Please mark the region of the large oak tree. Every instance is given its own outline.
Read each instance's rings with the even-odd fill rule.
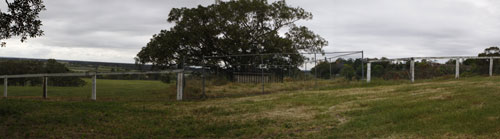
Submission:
[[[307,27],[296,25],[296,21],[312,19],[312,14],[299,7],[291,7],[283,0],[271,3],[269,3],[265,0],[234,0],[206,6],[199,6],[195,8],[175,8],[171,10],[167,21],[176,25],[168,30],[163,30],[159,33],[153,36],[149,43],[137,54],[136,61],[142,63],[148,63],[152,64],[156,67],[163,68],[175,65],[183,61],[187,64],[192,65],[202,65],[202,62],[228,69],[233,68],[242,68],[237,65],[246,64],[251,64],[258,65],[261,61],[260,57],[256,56],[240,57],[228,57],[206,58],[210,56],[249,54],[282,53],[292,53],[285,55],[265,56],[264,59],[268,64],[271,60],[273,64],[294,64],[298,65],[304,62],[304,57],[298,53],[303,52],[322,52],[322,48],[327,45],[327,41],[307,28]],[[202,60],[205,55],[205,62]]]

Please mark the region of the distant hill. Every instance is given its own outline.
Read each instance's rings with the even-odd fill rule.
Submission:
[[[66,64],[70,69],[77,72],[94,71],[97,66],[98,71],[133,71],[140,70],[140,67],[134,63],[120,63],[106,62],[86,61],[72,60],[68,60],[56,59],[58,62]],[[6,57],[0,57],[0,61],[9,60],[20,60],[39,61],[47,61],[48,59],[27,58]],[[142,68],[143,70],[147,70],[151,69],[151,65],[143,65]]]

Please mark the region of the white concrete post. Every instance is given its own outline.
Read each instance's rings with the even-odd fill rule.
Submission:
[[[415,75],[415,61],[413,59],[410,61],[410,65],[411,79],[412,84],[413,83],[415,78],[414,79]]]
[[[177,80],[177,100],[180,101],[183,99],[183,83],[184,85],[183,77],[184,77],[182,72],[180,73],[178,73]]]
[[[370,83],[371,79],[371,62],[367,63],[367,83]]]
[[[490,58],[490,61],[489,74],[491,78],[493,75],[493,60],[494,62],[493,58]]]
[[[5,77],[4,80],[4,95],[5,99],[7,96],[7,92],[8,88],[7,90],[8,84],[8,78]]]
[[[96,98],[96,82],[97,74],[96,72],[92,78],[92,91],[91,100],[94,100],[95,102]]]
[[[459,65],[460,61],[459,63],[460,59],[457,58],[456,61],[456,73],[455,78],[458,79],[459,79],[460,73],[460,68],[459,70],[460,63]]]

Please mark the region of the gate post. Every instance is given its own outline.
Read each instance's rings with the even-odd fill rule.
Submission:
[[[96,99],[96,85],[97,71],[92,78],[92,92],[91,99],[95,101]]]
[[[460,67],[459,60],[461,59],[457,58],[456,61],[456,70],[455,68],[456,72],[455,77],[457,79],[459,79],[460,73],[459,65]]]
[[[371,62],[367,63],[367,83],[370,83],[371,79]]]
[[[490,58],[490,63],[489,72],[489,76],[492,77],[493,75],[493,65],[494,59],[492,58]]]
[[[42,77],[43,81],[43,98],[46,99],[48,95],[47,94],[48,81],[48,77]]]
[[[7,92],[8,88],[7,90],[8,86],[8,78],[6,77],[4,77],[4,97],[7,98]]]
[[[179,72],[178,74],[177,72],[177,100],[180,101],[183,99],[183,93],[184,79],[183,72]]]
[[[414,81],[415,73],[415,69],[414,71],[415,67],[415,62],[413,58],[412,58],[410,62],[410,65],[411,79],[412,84]]]

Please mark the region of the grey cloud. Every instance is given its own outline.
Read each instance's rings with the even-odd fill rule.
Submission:
[[[330,41],[330,46],[326,50],[365,50],[368,56],[375,57],[400,57],[423,56],[450,55],[475,55],[483,49],[492,45],[499,45],[500,31],[499,29],[500,17],[497,12],[492,12],[493,7],[498,7],[498,2],[487,0],[369,0],[344,0],[324,1],[316,0],[308,3],[303,6],[311,7],[316,4],[315,8],[311,8],[315,17],[312,22],[304,22],[303,24],[307,26],[311,25],[311,29],[322,35]],[[313,12],[322,13],[317,15]]]
[[[118,0],[99,1],[97,0],[90,0],[82,1],[70,0],[68,1],[46,1],[47,11],[41,16],[44,23],[44,30],[46,30],[47,45],[66,47],[115,48],[130,49],[144,46],[152,35],[158,32],[162,29],[168,28],[169,24],[167,24],[166,19],[171,8],[183,6],[194,6],[203,3],[199,0],[194,0],[162,1],[158,0],[154,1]]]

